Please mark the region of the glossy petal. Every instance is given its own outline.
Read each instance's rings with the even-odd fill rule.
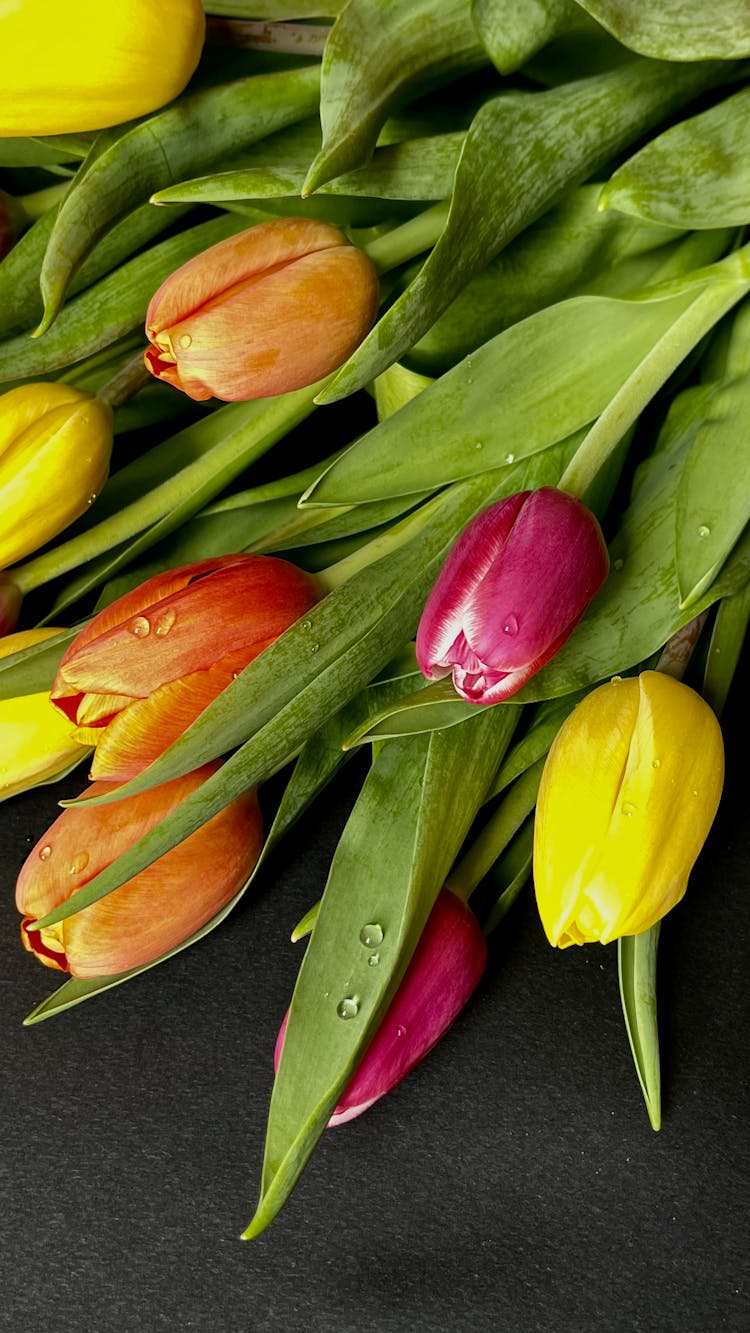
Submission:
[[[42,692],[0,701],[0,735],[2,739],[2,764],[0,768],[0,801],[8,798],[41,783],[47,782],[69,769],[77,760],[85,756],[85,749],[73,738],[70,723],[51,706],[48,693]],[[0,640],[0,659],[49,639],[59,632],[56,628],[46,627],[10,634]]]
[[[162,858],[104,898],[45,932],[28,932],[28,943],[45,947],[53,959],[61,957],[71,974],[81,977],[108,975],[148,962],[187,939],[231,899],[251,873],[262,846],[262,827],[255,793],[250,791],[226,808]],[[196,772],[150,791],[105,807],[71,807],[65,810],[32,851],[19,876],[16,899],[19,910],[31,919],[53,909],[115,859],[219,768],[213,763]],[[111,784],[94,784],[91,795],[111,789]]]
[[[447,889],[442,889],[395,996],[329,1122],[330,1126],[341,1124],[358,1116],[400,1082],[437,1042],[453,1023],[478,984],[486,966],[487,944],[476,918],[466,904]],[[277,1040],[274,1063],[278,1067],[288,1015],[284,1020]]]
[[[560,947],[598,940],[604,944],[622,935],[641,933],[663,917],[683,896],[688,876],[712,823],[719,801],[723,778],[723,746],[718,722],[708,705],[694,691],[664,673],[644,672],[639,678],[604,684],[585,698],[563,726],[549,754],[539,793],[535,830],[534,875],[540,915],[550,942]]]

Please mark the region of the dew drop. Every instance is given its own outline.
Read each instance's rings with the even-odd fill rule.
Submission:
[[[611,678],[610,684],[616,685],[622,682],[622,676],[616,675]]]
[[[89,854],[85,850],[75,855],[69,866],[69,872],[71,875],[79,873],[85,869],[89,862]]]
[[[339,1003],[337,1007],[338,1016],[343,1019],[351,1019],[357,1015],[359,1008],[359,1000],[355,997],[345,997]]]
[[[38,854],[40,860],[44,861],[48,860],[52,853],[52,849],[51,845],[47,844],[41,848]]]
[[[233,671],[232,675],[232,679],[235,680],[238,678],[241,673],[238,671]]]
[[[405,1026],[399,1024],[396,1029],[396,1035],[398,1038],[402,1038],[406,1036],[407,1030]]]
[[[625,801],[621,807],[623,815],[629,818],[633,816],[636,811],[636,807],[630,802]]]
[[[624,560],[621,558],[617,558],[613,563],[613,568],[617,571],[621,571],[624,566]]]
[[[87,505],[90,506],[94,503],[97,498],[97,492],[92,492],[89,496],[87,500]]]
[[[317,653],[320,647],[319,643],[315,642],[310,645],[310,653]]]
[[[483,442],[478,440],[475,444],[475,449],[478,450],[482,450],[483,448]]]
[[[144,638],[149,635],[151,627],[149,621],[143,616],[137,616],[129,623],[128,628],[133,635],[138,638]]]
[[[179,339],[179,346],[184,349],[190,348],[192,341],[191,336],[187,334],[182,334]]]
[[[693,797],[698,797],[699,793],[698,789],[693,787],[692,792]]]
[[[366,923],[361,929],[359,935],[360,942],[367,948],[376,948],[382,944],[384,938],[384,934],[381,924],[377,923]]]
[[[177,617],[176,612],[173,608],[166,608],[158,617],[155,624],[155,631],[156,635],[162,637],[166,636],[174,625]]]
[[[312,627],[312,623],[309,619],[301,622],[301,629],[305,631],[309,631]]]
[[[503,625],[503,632],[510,636],[515,636],[518,632],[519,625],[518,620],[514,613],[510,613],[506,618]]]
[[[505,463],[509,465],[515,461],[515,457],[514,453],[510,452],[505,455]]]
[[[661,768],[661,761],[659,758],[655,758],[652,762],[652,768],[657,769]]]
[[[370,955],[368,959],[368,964],[371,968],[379,965],[380,958],[379,954],[376,952]]]
[[[710,534],[710,527],[705,524],[701,524],[698,529],[698,534],[700,538],[707,538]]]

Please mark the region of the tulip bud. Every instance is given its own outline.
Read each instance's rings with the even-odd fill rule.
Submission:
[[[0,736],[2,740],[2,766],[0,770],[0,801],[30,788],[51,781],[67,772],[86,752],[73,738],[71,724],[50,705],[49,695],[46,691],[0,701]],[[40,628],[12,634],[0,639],[0,659],[45,640],[60,632],[54,628]]]
[[[466,904],[449,890],[442,889],[393,1000],[328,1123],[329,1127],[354,1119],[399,1083],[439,1040],[453,1023],[480,981],[487,962],[487,942],[475,916]],[[278,1069],[288,1018],[287,1012],[278,1035],[274,1056],[274,1068]]]
[[[62,921],[39,930],[28,929],[31,922],[59,907],[169,814],[221,766],[216,762],[147,792],[124,798],[114,806],[69,806],[49,828],[25,861],[17,881],[16,904],[22,914],[21,935],[24,945],[46,965],[79,977],[108,976],[147,964],[187,940],[226,905],[247,880],[257,861],[262,845],[262,822],[254,789],[242,795],[169,852],[109,894]],[[115,790],[116,784],[96,783],[86,793],[92,796]]]
[[[186,263],[166,280],[151,299],[146,318],[146,334],[153,346],[145,354],[147,369],[197,401],[215,397],[226,401],[245,400],[274,396],[312,384],[337,368],[357,346],[374,322],[378,300],[378,278],[372,261],[335,227],[306,218],[288,218],[261,224],[220,242]]]
[[[315,578],[280,558],[239,554],[199,562],[157,575],[108,606],[90,621],[63,655],[51,692],[52,702],[76,725],[73,735],[83,743],[97,746],[90,775],[120,782],[135,776],[160,755],[246,666],[316,602],[322,594]]]
[[[47,542],[81,515],[99,494],[107,478],[113,435],[112,408],[97,398],[63,383],[39,382],[12,389],[0,397],[0,564],[0,568],[9,566]]]
[[[697,693],[667,674],[647,670],[637,678],[615,679],[588,694],[562,726],[546,761],[538,797],[535,827],[534,874],[538,907],[549,942],[559,947],[596,941],[607,943],[621,936],[642,933],[663,917],[683,897],[690,872],[711,826],[720,798],[724,769],[721,731],[713,711]]]
[[[101,129],[143,115],[167,103],[182,91],[198,63],[205,33],[205,17],[199,0],[124,0],[110,4],[82,0],[24,0],[20,3],[2,5],[2,42],[0,46],[0,136],[36,136]]]
[[[487,508],[468,525],[453,548],[426,603],[417,634],[416,653],[420,669],[429,680],[444,677],[452,668],[455,690],[469,702],[492,705],[511,696],[561,648],[606,577],[610,561],[597,519],[581,502],[561,491],[544,487],[536,491],[518,493]]]

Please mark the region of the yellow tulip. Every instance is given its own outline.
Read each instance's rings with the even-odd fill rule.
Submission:
[[[198,63],[205,33],[204,13],[200,0],[120,0],[108,4],[91,0],[0,0],[0,136],[31,136],[100,129],[137,117],[163,106],[183,90]]]
[[[0,396],[0,569],[9,566],[47,542],[81,515],[98,495],[107,479],[113,432],[111,408],[101,400],[65,384],[37,382],[14,389]]]
[[[51,781],[71,768],[78,759],[85,756],[87,748],[72,739],[72,725],[50,704],[48,691],[0,701],[0,801],[31,787]],[[0,659],[45,640],[61,631],[54,628],[42,628],[15,633],[0,639]]]
[[[534,845],[534,875],[538,907],[545,931],[552,945],[560,947],[597,941],[605,944],[621,936],[641,933],[661,919],[683,896],[691,870],[711,826],[720,799],[724,768],[722,735],[717,719],[705,701],[693,690],[668,675],[650,670],[633,679],[615,680],[594,690],[573,711],[555,740],[545,765],[538,797]]]

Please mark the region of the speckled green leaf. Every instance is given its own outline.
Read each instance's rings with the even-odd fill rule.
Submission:
[[[310,167],[304,193],[309,193],[336,176],[359,166],[369,158],[390,108],[447,79],[454,78],[486,62],[486,54],[479,41],[471,19],[469,0],[377,0],[350,0],[333,26],[327,42],[321,68],[321,100],[322,148]]]
[[[491,59],[501,73],[507,75],[518,69],[555,34],[561,24],[575,8],[571,0],[472,0],[471,10],[474,24]]]
[[[390,743],[380,751],[339,843],[315,925],[294,992],[282,1056],[271,1100],[259,1206],[243,1238],[254,1238],[273,1220],[295,1185],[408,962],[450,866],[470,826],[506,741],[507,724],[500,710],[487,709],[461,727]],[[360,940],[360,931],[367,922],[381,926],[378,967],[370,966],[370,950]],[[348,1020],[339,1017],[339,1004],[346,999],[352,1000],[355,1013]]]
[[[576,0],[582,7],[624,45],[643,55],[674,61],[698,61],[713,58],[729,59],[750,54],[750,6],[747,0],[720,0],[718,4],[707,5],[704,0],[660,0],[656,3],[646,3],[642,0]]]
[[[46,310],[43,325],[46,329],[58,313],[72,276],[100,237],[116,221],[147,200],[152,193],[197,170],[226,158],[243,146],[294,122],[310,116],[318,104],[319,66],[313,66],[240,80],[185,96],[150,118],[100,134],[58,213],[44,259],[40,281]]]
[[[448,220],[443,233],[416,278],[380,320],[326,390],[324,402],[343,397],[369,382],[418,340],[464,287],[505,245],[556,202],[567,188],[581,181],[611,157],[724,74],[723,65],[667,66],[653,61],[633,60],[626,67],[545,92],[505,94],[485,104],[475,116],[459,161]]]
[[[621,937],[618,941],[618,968],[621,999],[626,1028],[636,1070],[652,1128],[658,1130],[661,1124],[661,1092],[656,983],[657,956],[660,922],[640,935]]]
[[[395,701],[382,704],[344,739],[344,748],[349,749],[371,741],[401,737],[451,727],[475,715],[478,707],[457,696],[450,681],[439,681],[431,685],[425,685],[424,677],[418,672],[413,675],[412,691]]]
[[[722,713],[741,654],[750,618],[750,583],[733,595],[723,598],[719,605],[710,640],[702,688],[701,692],[718,716]]]
[[[0,699],[10,699],[26,695],[50,690],[61,658],[81,627],[77,625],[71,628],[62,630],[55,636],[0,659]]]
[[[750,88],[745,88],[700,114],[684,120],[650,142],[618,169],[602,189],[601,206],[683,228],[710,228],[741,225],[750,221]]]

